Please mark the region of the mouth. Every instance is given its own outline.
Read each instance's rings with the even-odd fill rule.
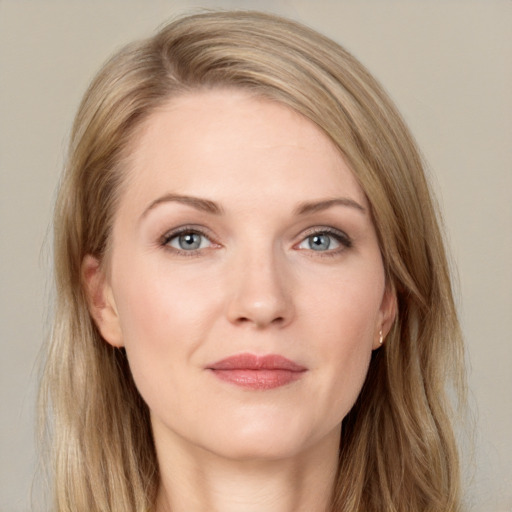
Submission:
[[[207,370],[220,379],[240,387],[256,390],[265,390],[272,389],[286,385],[298,380],[303,377],[308,369],[282,356],[273,354],[263,356],[259,356],[251,354],[239,354],[218,361],[206,367]]]

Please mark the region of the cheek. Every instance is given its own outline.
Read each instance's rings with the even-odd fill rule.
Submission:
[[[329,274],[328,279],[318,279],[316,288],[310,287],[315,291],[304,305],[303,316],[324,333],[325,338],[331,346],[331,350],[347,350],[360,348],[373,345],[375,330],[380,318],[380,311],[385,285],[384,275],[380,265],[374,264],[370,268],[354,266],[349,271]]]
[[[125,347],[133,376],[139,390],[149,404],[152,400],[152,395],[158,394],[163,384],[171,384],[173,389],[177,389],[182,381],[180,377],[196,350],[200,346],[216,315],[218,301],[214,294],[216,287],[207,280],[191,276],[165,264],[147,265],[133,257],[124,267],[120,265],[113,277],[116,303]]]
[[[325,370],[321,372],[323,389],[326,389],[324,406],[331,418],[332,423],[340,422],[349,411],[357,398],[366,377],[375,339],[375,333],[380,317],[379,313],[384,287],[383,273],[373,273],[367,274],[355,272],[350,276],[331,281],[330,285],[324,289],[324,300],[318,299],[313,304],[314,314],[310,315],[308,331],[318,333],[317,340],[319,353],[318,368]]]
[[[182,272],[180,268],[164,260],[147,262],[143,254],[141,258],[134,257],[123,266],[119,265],[117,272],[118,279],[114,282],[115,298],[126,344],[134,343],[153,344],[163,343],[168,346],[173,341],[188,333],[181,341],[186,344],[209,318],[215,308],[216,298],[214,292],[216,288],[215,283],[196,273]]]

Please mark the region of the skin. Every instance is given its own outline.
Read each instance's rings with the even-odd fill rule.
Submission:
[[[106,342],[125,349],[137,387],[150,409],[161,479],[157,510],[188,511],[326,511],[336,473],[341,422],[357,398],[365,378],[372,350],[379,347],[379,332],[387,333],[395,313],[395,299],[386,286],[381,256],[366,197],[339,151],[314,124],[282,105],[231,89],[190,93],[174,99],[150,116],[133,145],[125,184],[114,221],[110,259],[105,266],[90,256],[85,258],[83,268],[93,316]],[[248,389],[220,379],[208,369],[212,363],[240,353],[281,355],[306,368],[298,380],[272,389]],[[198,249],[190,251],[174,230],[181,228],[197,233]]]

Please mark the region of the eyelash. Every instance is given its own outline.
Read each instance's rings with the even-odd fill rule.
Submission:
[[[322,251],[315,251],[309,248],[309,252],[316,253],[315,256],[326,257],[333,257],[338,255],[345,250],[350,248],[354,245],[351,239],[345,232],[329,227],[318,227],[307,231],[305,235],[299,243],[298,245],[302,244],[310,238],[316,235],[326,235],[336,240],[340,245],[340,247],[334,249]]]
[[[207,234],[203,228],[196,226],[185,225],[164,234],[160,240],[160,245],[165,249],[181,256],[190,257],[198,256],[203,249],[183,250],[170,246],[169,244],[173,239],[186,234],[195,234],[205,238],[213,245],[218,245],[213,241],[211,236]]]
[[[342,231],[329,227],[318,227],[307,231],[299,243],[294,245],[294,248],[308,240],[308,238],[318,235],[326,235],[335,239],[339,243],[341,247],[329,250],[321,251],[316,251],[312,249],[307,250],[312,253],[316,253],[315,256],[326,257],[332,257],[337,255],[341,252],[352,247],[353,243],[350,237]],[[160,239],[160,245],[175,254],[188,257],[198,256],[204,248],[185,250],[178,249],[169,245],[170,242],[177,237],[187,234],[195,234],[205,238],[214,246],[216,245],[211,236],[202,228],[197,226],[185,225],[164,234]]]

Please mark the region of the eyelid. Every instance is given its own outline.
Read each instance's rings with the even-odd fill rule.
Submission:
[[[190,224],[190,225],[186,224],[166,231],[161,235],[160,240],[162,243],[166,243],[171,239],[181,234],[186,233],[196,233],[204,236],[209,239],[211,238],[207,230],[202,226]]]
[[[214,238],[208,229],[203,226],[190,224],[191,225],[183,225],[167,231],[161,236],[159,238],[159,245],[176,254],[190,256],[198,254],[199,252],[212,247],[219,247],[221,244],[216,243]],[[187,250],[183,250],[170,246],[169,242],[173,239],[185,233],[194,233],[204,237],[212,244],[207,248]]]
[[[301,240],[294,246],[296,247],[304,242],[308,238],[315,235],[320,234],[325,234],[334,238],[342,246],[337,248],[325,251],[317,251],[320,256],[323,252],[324,255],[337,253],[349,248],[352,247],[353,242],[349,235],[343,231],[329,226],[318,226],[311,228],[307,229],[305,232],[301,233]],[[303,250],[308,250],[306,249],[300,249]]]
[[[189,256],[193,256],[207,249],[220,247],[220,244],[216,242],[215,238],[205,226],[193,224],[187,224],[169,230],[159,237],[159,245],[176,254]],[[348,234],[341,230],[330,226],[316,226],[307,229],[300,234],[301,238],[293,247],[299,250],[304,250],[310,252],[316,252],[311,249],[302,249],[298,247],[301,244],[309,237],[319,234],[324,234],[333,237],[341,246],[323,251],[317,251],[318,255],[331,256],[339,253],[353,246],[352,240]],[[169,240],[186,233],[195,233],[204,237],[212,244],[209,247],[189,250],[181,250],[169,245]]]

